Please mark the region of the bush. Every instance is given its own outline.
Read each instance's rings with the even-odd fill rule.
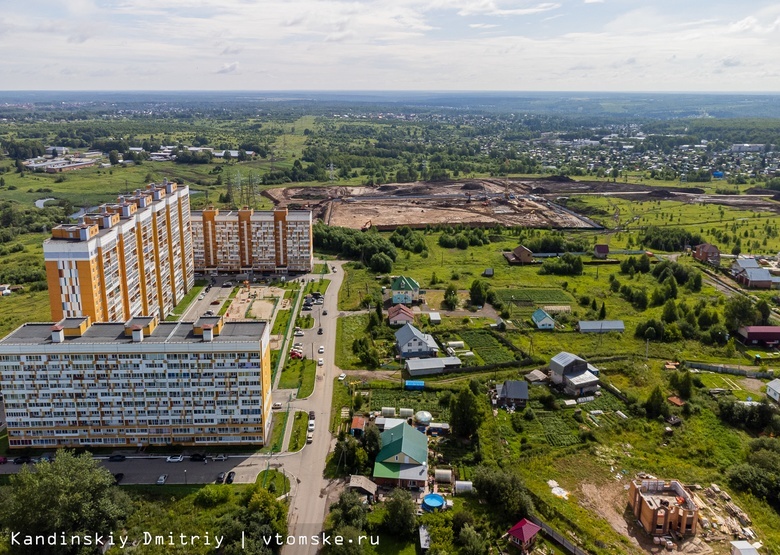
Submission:
[[[213,507],[226,502],[230,499],[230,488],[223,485],[212,484],[206,486],[199,490],[194,499],[194,503],[202,507]]]

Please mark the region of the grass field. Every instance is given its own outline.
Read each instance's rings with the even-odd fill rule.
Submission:
[[[296,410],[289,444],[288,451],[293,452],[300,451],[306,443],[308,419],[307,413]]]
[[[357,369],[361,368],[361,364],[359,360],[353,353],[352,348],[352,344],[355,338],[363,336],[365,332],[368,322],[368,315],[355,315],[353,316],[342,317],[337,320],[337,333],[335,359],[335,365],[344,370]]]
[[[287,420],[289,413],[287,412],[275,412],[272,423],[272,427],[269,439],[260,451],[261,453],[280,452],[282,448]]]
[[[316,368],[316,361],[309,359],[289,359],[285,364],[278,385],[278,389],[298,389],[298,398],[308,397],[313,392],[315,380]]]
[[[290,485],[289,480],[284,473],[274,469],[260,471],[256,479],[256,483],[269,490],[280,495],[290,491]]]
[[[338,295],[338,306],[339,310],[357,310],[361,308],[361,302],[364,297],[372,295],[377,296],[381,295],[381,286],[372,273],[365,269],[355,269],[353,263],[348,263],[343,266],[345,274],[343,283]]]
[[[291,314],[291,310],[287,309],[281,309],[277,310],[271,332],[272,335],[283,335],[286,331],[290,321]]]
[[[548,304],[571,304],[575,300],[567,293],[559,288],[522,288],[514,289],[508,288],[497,290],[497,297],[504,303],[521,303]]]
[[[331,412],[329,426],[329,430],[334,434],[338,433],[339,428],[342,423],[341,412],[343,408],[349,409],[351,405],[350,391],[345,383],[334,378],[334,384],[331,402]]]

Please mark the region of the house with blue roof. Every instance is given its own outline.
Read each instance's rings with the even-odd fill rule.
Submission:
[[[395,332],[396,348],[399,354],[402,359],[411,358],[419,358],[434,357],[438,356],[439,347],[434,338],[429,334],[425,334],[409,323],[408,323]]]
[[[539,308],[532,314],[531,318],[537,329],[544,330],[553,330],[555,327],[555,322],[553,318],[545,311],[543,309]]]

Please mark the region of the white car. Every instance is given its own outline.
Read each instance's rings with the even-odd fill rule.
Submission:
[[[313,433],[309,432],[307,435],[307,444],[311,444],[313,441]]]
[[[315,422],[314,420],[310,420],[308,423],[307,431],[311,433],[312,432],[315,430]]]
[[[212,459],[215,461],[224,461],[228,460],[228,457],[226,455],[222,454],[218,454],[217,456]]]
[[[319,354],[323,354],[325,351],[325,350],[324,346],[319,346],[318,351]]]
[[[176,463],[181,462],[185,459],[183,455],[173,455],[166,458],[166,462],[171,463]]]
[[[318,366],[323,366],[324,364],[324,360],[323,358],[319,358],[318,361]]]
[[[282,404],[281,402],[276,402],[272,404],[272,409],[275,410],[281,409],[283,405]]]
[[[303,337],[305,335],[303,331],[296,331],[295,333],[294,331],[294,336],[297,337]]]
[[[345,373],[341,373],[338,377],[339,382],[340,381],[344,381],[346,377],[346,375]]]

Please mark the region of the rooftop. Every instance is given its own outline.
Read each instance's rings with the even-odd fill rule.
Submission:
[[[134,343],[132,337],[125,335],[125,323],[96,323],[91,326],[79,337],[65,335],[62,345],[81,345],[104,344],[128,345]],[[203,337],[194,333],[192,322],[162,322],[139,344],[203,343]],[[21,326],[13,332],[0,340],[0,348],[11,346],[40,346],[59,345],[51,341],[52,327],[58,324],[50,323],[28,323]],[[267,324],[263,322],[228,322],[223,324],[221,333],[213,338],[212,343],[259,342]],[[81,318],[73,319],[68,320],[82,320]]]

